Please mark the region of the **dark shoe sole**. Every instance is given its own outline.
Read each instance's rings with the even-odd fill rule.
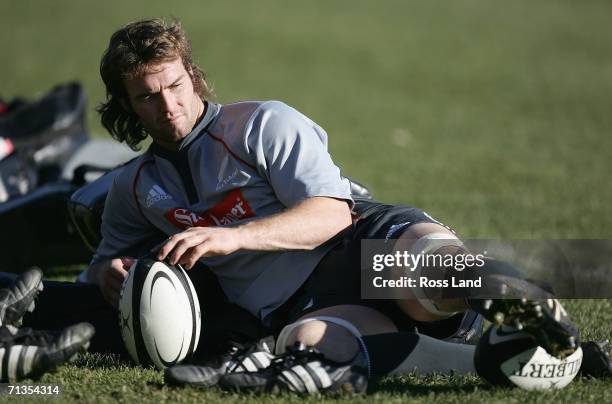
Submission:
[[[523,299],[509,299],[507,300],[488,300],[484,302],[484,307],[492,322],[498,325],[507,325],[523,331],[533,336],[540,346],[552,355],[562,359],[576,351],[579,345],[578,331],[570,322],[560,303],[555,301],[550,305],[549,300],[543,301],[538,301]]]

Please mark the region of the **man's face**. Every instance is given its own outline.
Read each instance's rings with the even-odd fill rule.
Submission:
[[[180,140],[190,133],[204,109],[204,104],[194,89],[190,73],[186,70],[181,60],[178,58],[172,61],[164,62],[150,66],[142,76],[123,80],[128,96],[131,107],[155,142],[169,149],[173,149],[176,142]]]

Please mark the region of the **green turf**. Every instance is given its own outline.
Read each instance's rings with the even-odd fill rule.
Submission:
[[[175,16],[181,18],[194,43],[195,56],[213,81],[220,103],[246,99],[280,99],[303,111],[328,130],[331,153],[344,172],[368,184],[380,200],[418,205],[456,229],[463,237],[549,238],[610,238],[612,231],[610,172],[612,168],[612,29],[609,21],[612,5],[609,1],[536,0],[374,1],[229,1],[224,2],[80,1],[1,1],[0,5],[0,37],[3,45],[0,66],[0,95],[6,99],[16,95],[35,96],[59,82],[75,79],[82,81],[89,95],[89,122],[92,132],[104,136],[93,109],[104,97],[97,66],[111,32],[129,20],[157,16]],[[161,388],[161,373],[118,365],[111,360],[90,356],[43,379],[65,385],[65,399],[96,402],[113,401],[202,401],[245,402],[256,398],[209,392]],[[612,402],[611,382],[580,381],[559,392],[547,394],[491,389],[475,379],[413,378],[387,380],[376,387],[377,393],[361,401],[396,402],[412,401],[461,402]],[[569,307],[588,337],[611,337],[610,301],[575,301]],[[303,401],[292,397],[257,397],[265,402]]]

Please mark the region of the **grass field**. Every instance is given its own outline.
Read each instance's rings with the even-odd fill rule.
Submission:
[[[129,20],[159,16],[178,16],[192,39],[195,56],[213,81],[220,103],[248,99],[280,99],[301,110],[324,127],[329,135],[331,153],[343,172],[369,185],[379,200],[418,205],[468,238],[611,238],[612,102],[612,30],[609,20],[612,4],[604,0],[547,0],[365,1],[246,1],[208,2],[98,1],[0,2],[0,37],[3,43],[0,67],[0,94],[5,100],[17,95],[35,97],[61,81],[79,79],[89,94],[89,121],[91,132],[104,137],[93,108],[104,96],[98,73],[99,60],[111,33]],[[113,359],[90,355],[43,378],[43,382],[63,384],[63,400],[98,402],[296,402],[325,400],[290,397],[247,397],[211,391],[175,390],[162,387],[162,373],[118,363]],[[612,402],[612,382],[579,381],[556,393],[537,393],[491,388],[475,378],[389,378],[373,387],[374,394],[354,401],[369,402]],[[612,337],[612,303],[608,300],[568,301],[568,307],[587,338]]]

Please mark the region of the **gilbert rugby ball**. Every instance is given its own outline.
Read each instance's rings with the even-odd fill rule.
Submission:
[[[194,352],[198,344],[201,328],[201,316],[199,302],[193,285],[184,270],[179,266],[173,266],[153,259],[145,258],[137,261],[130,269],[122,287],[119,305],[119,320],[122,337],[127,350],[134,361],[145,366],[154,365],[158,368],[163,369],[175,365]]]
[[[583,354],[580,348],[564,359],[559,359],[549,354],[541,347],[527,334],[512,327],[492,325],[481,338],[477,346],[474,358],[477,374],[494,385],[510,386],[515,385],[526,390],[541,390],[560,389],[568,385],[576,376],[580,368]]]

